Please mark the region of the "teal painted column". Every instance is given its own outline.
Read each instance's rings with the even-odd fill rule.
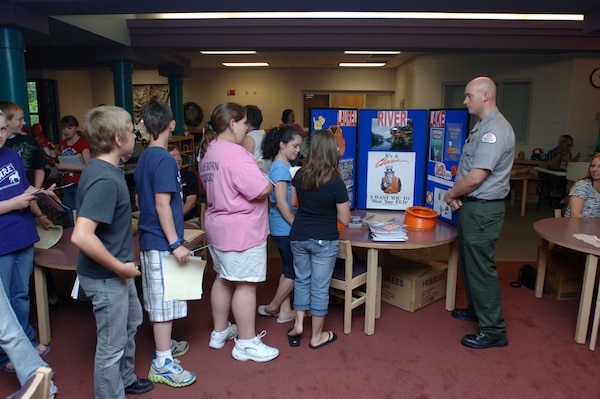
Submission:
[[[173,136],[182,136],[184,132],[184,123],[183,100],[182,91],[183,81],[183,77],[179,76],[169,76],[168,81],[170,89],[170,104],[174,119],[176,123],[176,128],[174,132],[173,131]]]
[[[0,99],[11,101],[20,105],[24,111],[26,124],[30,124],[30,118],[27,91],[27,81],[24,54],[26,48],[24,36],[21,31],[12,28],[0,27]]]
[[[131,61],[120,60],[116,60],[112,62],[113,81],[114,89],[115,105],[122,107],[130,113],[132,117],[132,121],[134,119],[133,100],[132,74],[133,70],[133,65]]]

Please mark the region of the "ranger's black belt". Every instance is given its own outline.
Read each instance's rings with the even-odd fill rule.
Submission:
[[[474,197],[464,196],[462,199],[463,202],[480,202],[478,203],[494,202],[503,201],[503,199],[482,199]]]

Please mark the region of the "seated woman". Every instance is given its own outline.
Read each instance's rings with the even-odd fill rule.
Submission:
[[[575,182],[569,193],[569,205],[565,212],[565,216],[578,217],[600,217],[600,153],[596,153],[593,157],[590,163],[589,169],[584,177]]]

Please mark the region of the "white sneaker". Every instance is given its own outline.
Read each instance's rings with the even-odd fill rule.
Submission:
[[[279,350],[262,343],[261,338],[267,334],[264,330],[254,338],[249,340],[243,340],[235,339],[235,344],[232,353],[233,358],[241,361],[252,360],[258,362],[266,362],[275,359],[279,354]]]
[[[220,332],[212,331],[210,336],[209,347],[216,349],[220,349],[224,346],[226,341],[230,340],[236,337],[238,333],[238,329],[236,325],[229,322],[229,324],[226,330]]]

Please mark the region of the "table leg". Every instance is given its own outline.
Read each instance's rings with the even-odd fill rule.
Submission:
[[[366,291],[365,314],[365,323],[364,332],[368,335],[373,335],[375,330],[376,305],[377,291],[377,281],[378,259],[378,250],[372,248],[367,251],[367,274]]]
[[[523,182],[522,186],[522,190],[521,209],[521,214],[520,214],[522,217],[525,216],[526,207],[526,203],[528,186],[528,179],[525,179],[521,182]]]
[[[540,247],[538,251],[538,260],[536,277],[536,281],[534,295],[537,298],[542,298],[546,269],[548,248],[549,242],[543,239],[542,238]]]
[[[593,296],[594,285],[597,269],[598,257],[591,254],[587,254],[580,302],[575,335],[575,341],[580,344],[585,344],[586,340],[591,308],[591,304]]]
[[[34,265],[34,278],[37,314],[38,324],[39,342],[45,345],[49,344],[51,340],[48,300],[46,275],[44,268]]]
[[[454,240],[449,244],[448,265],[447,277],[446,298],[446,310],[451,311],[455,308],[456,286],[457,281],[458,259],[458,240]]]

